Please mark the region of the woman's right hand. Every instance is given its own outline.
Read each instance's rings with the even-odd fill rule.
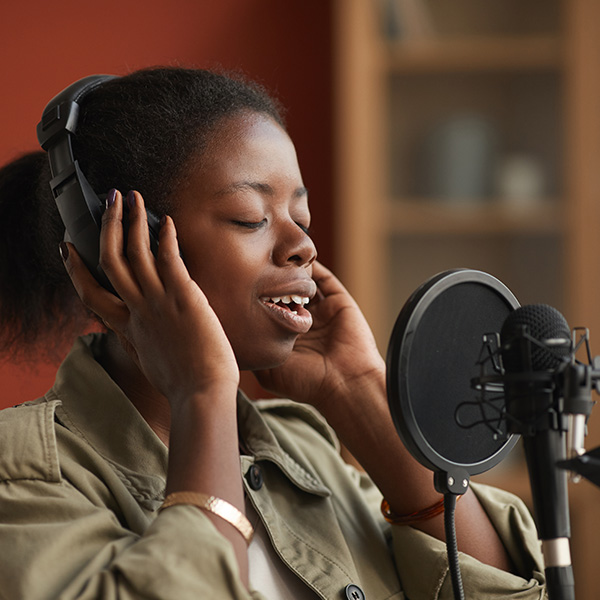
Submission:
[[[68,250],[66,266],[77,292],[86,306],[97,314],[118,337],[145,377],[170,403],[169,425],[145,410],[147,422],[158,432],[168,427],[164,441],[169,448],[166,494],[179,491],[207,493],[223,499],[243,511],[244,499],[239,459],[236,402],[239,371],[232,348],[217,317],[204,294],[190,276],[180,256],[174,223],[170,217],[164,218],[159,234],[159,246],[156,258],[151,254],[146,213],[141,195],[136,192],[129,193],[129,232],[125,256],[123,245],[123,197],[117,192],[103,216],[100,240],[100,263],[118,296],[100,286],[90,273],[72,245],[60,247]],[[233,545],[243,583],[248,583],[248,564],[245,539],[228,522],[213,514],[205,513],[213,524]]]
[[[117,293],[118,297],[101,286],[93,277],[71,244],[60,246],[67,270],[83,303],[103,320],[106,326],[116,333],[124,347],[151,384],[173,404],[214,387],[238,388],[239,372],[232,348],[217,317],[200,288],[190,276],[180,255],[174,222],[168,216],[163,219],[159,235],[159,246],[156,258],[151,254],[146,213],[142,197],[138,192],[130,192],[127,198],[130,222],[126,253],[123,247],[123,198],[120,191],[109,195],[100,233],[100,264]]]

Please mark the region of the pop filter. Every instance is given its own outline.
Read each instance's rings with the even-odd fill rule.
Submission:
[[[506,318],[519,304],[510,290],[494,277],[484,272],[467,269],[457,269],[443,272],[429,279],[417,289],[402,308],[392,332],[387,355],[387,377],[388,403],[398,434],[411,453],[419,462],[439,475],[447,475],[446,488],[436,476],[436,487],[440,492],[465,493],[469,476],[481,473],[493,467],[504,458],[517,442],[518,437],[507,432],[504,418],[491,429],[485,418],[473,419],[473,425],[466,427],[456,416],[467,405],[472,405],[474,410],[481,410],[473,400],[477,392],[471,388],[471,381],[478,373],[478,360],[481,354],[484,334],[499,332]],[[458,487],[451,485],[457,480]]]

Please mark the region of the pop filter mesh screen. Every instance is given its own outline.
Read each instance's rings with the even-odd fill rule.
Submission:
[[[468,429],[457,425],[455,414],[458,404],[476,399],[477,393],[471,387],[471,379],[480,375],[477,363],[482,347],[484,333],[498,332],[512,309],[502,295],[492,288],[478,282],[464,282],[449,287],[434,298],[418,320],[411,343],[406,376],[410,403],[417,426],[431,447],[446,460],[462,464],[473,464],[483,461],[495,454],[506,442],[505,438],[495,440],[491,430],[486,424],[480,424]],[[466,407],[473,421],[482,419],[478,409]],[[501,423],[501,430],[505,433],[505,424]],[[489,416],[493,418],[498,415],[492,412]]]

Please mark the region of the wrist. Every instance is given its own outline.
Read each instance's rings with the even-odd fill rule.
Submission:
[[[179,390],[175,393],[169,395],[168,399],[171,411],[172,419],[179,415],[188,417],[205,412],[211,413],[215,411],[233,409],[235,412],[238,387],[236,382],[216,382],[202,387],[191,390]]]
[[[365,412],[383,405],[387,408],[386,375],[384,361],[358,375],[340,376],[339,381],[332,388],[329,394],[324,394],[326,401],[322,400],[318,407],[320,411],[333,427],[337,430],[335,423],[342,419],[354,418],[358,416],[364,419]]]
[[[229,390],[226,394],[220,387],[212,392],[205,391],[201,394],[193,394],[172,409],[169,442],[169,465],[167,483],[167,492],[186,491],[209,493],[240,507],[240,498],[243,498],[241,481],[237,422],[236,395]]]

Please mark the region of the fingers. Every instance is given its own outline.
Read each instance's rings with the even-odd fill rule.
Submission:
[[[181,257],[174,222],[170,216],[165,216],[161,224],[161,228],[159,234],[159,248],[156,260],[156,266],[163,285],[167,291],[171,291],[176,288],[189,282],[191,278]]]
[[[148,219],[143,199],[140,193],[136,191],[129,191],[126,200],[128,211],[129,230],[127,240],[127,249],[126,254],[131,273],[143,295],[148,296],[161,293],[164,289],[156,267],[155,259],[150,248],[148,225]]]
[[[144,296],[160,293],[164,290],[156,269],[154,258],[150,249],[147,216],[142,197],[138,192],[131,191],[127,196],[127,213],[126,217],[128,228],[126,256],[124,252],[124,201],[120,192],[112,190],[107,199],[106,209],[103,215],[100,237],[100,265],[119,296],[128,303],[137,302]]]
[[[140,192],[130,191],[125,200],[119,191],[113,189],[108,195],[100,233],[100,265],[122,302],[115,305],[120,307],[139,308],[149,299],[162,297],[169,288],[172,292],[178,286],[189,284],[191,279],[180,255],[174,222],[168,216],[163,219],[159,233],[159,245],[156,259],[150,248],[147,214]],[[61,245],[61,252],[65,251],[67,269],[80,296],[86,305],[106,321],[114,325],[114,317],[101,314],[115,306],[113,299],[105,295],[103,289],[90,274],[73,246]],[[125,212],[128,225],[127,242],[125,238],[123,222]],[[100,304],[94,297],[100,293]],[[124,253],[125,242],[127,247]]]
[[[124,255],[123,212],[124,214],[123,199],[121,193],[112,189],[107,198],[105,210],[103,214],[100,235],[100,265],[118,295],[126,301],[133,299],[140,291],[129,264]]]
[[[156,308],[166,294],[176,299],[185,299],[193,288],[192,297],[198,292],[181,257],[174,222],[168,215],[161,222],[157,257],[153,255],[150,246],[147,212],[140,192],[130,191],[125,200],[119,191],[113,189],[108,195],[100,233],[100,265],[118,297],[104,290],[87,269],[73,245],[60,244],[69,274],[78,293],[85,305],[97,314],[115,330],[122,326],[127,312],[142,311],[144,306]],[[128,222],[127,241],[124,232],[124,215]],[[116,325],[120,318],[121,326]],[[126,254],[123,248],[126,243]]]
[[[316,284],[317,284],[318,292],[320,292],[321,298],[329,296],[333,294],[341,293],[348,294],[346,289],[332,272],[316,260],[313,264],[313,272],[312,277]]]

